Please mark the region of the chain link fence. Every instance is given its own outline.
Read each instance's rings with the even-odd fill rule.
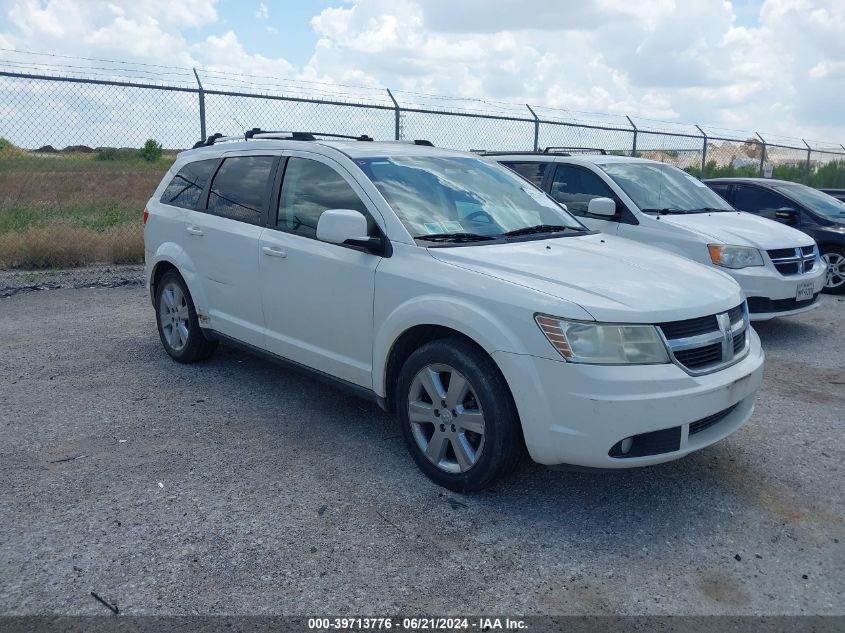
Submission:
[[[433,96],[407,92],[345,86],[315,88],[302,81],[233,76],[225,73],[139,70],[128,80],[115,80],[113,70],[57,73],[55,68],[0,65],[0,269],[82,266],[93,263],[140,263],[143,257],[141,209],[178,152],[216,132],[235,135],[252,128],[373,136],[377,140],[427,139],[439,146],[471,151],[535,151],[550,147],[578,148],[643,157],[672,164],[698,177],[763,176],[792,180],[818,187],[845,188],[845,146],[829,145],[629,117],[575,112],[538,106]]]

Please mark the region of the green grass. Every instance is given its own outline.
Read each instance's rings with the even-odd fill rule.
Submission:
[[[57,206],[33,207],[27,206],[16,206],[4,209],[0,208],[0,233],[22,232],[34,227],[42,228],[47,226],[60,225],[102,232],[110,228],[126,224],[139,223],[142,217],[137,203],[123,203],[111,201],[107,202],[65,207]]]

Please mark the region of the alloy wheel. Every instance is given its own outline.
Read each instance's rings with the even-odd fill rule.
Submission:
[[[178,352],[185,348],[188,342],[189,334],[189,310],[186,298],[181,288],[176,283],[168,283],[162,290],[158,312],[160,324],[166,340],[173,351]]]
[[[465,377],[449,365],[441,364],[432,364],[421,369],[411,383],[408,401],[408,416],[413,436],[419,448],[429,461],[445,472],[454,473],[466,472],[476,464],[480,458],[484,447],[485,421],[481,405],[471,384]]]
[[[836,289],[845,284],[845,255],[835,252],[829,252],[822,255],[822,259],[827,263],[827,275],[825,283],[825,287],[829,289]]]

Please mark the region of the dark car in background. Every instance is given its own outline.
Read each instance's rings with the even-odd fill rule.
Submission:
[[[721,178],[704,180],[707,185],[737,209],[772,219],[796,228],[810,235],[818,245],[822,256],[828,267],[828,271],[824,291],[831,293],[845,293],[845,203],[819,190],[797,183],[779,180],[755,178]]]
[[[841,201],[845,202],[845,189],[821,189],[819,190]]]

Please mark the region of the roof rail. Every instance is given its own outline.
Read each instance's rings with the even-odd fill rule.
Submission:
[[[431,141],[423,139],[416,139],[413,141],[413,145],[434,147],[434,145]]]
[[[475,150],[471,150],[485,156],[492,156],[515,155],[538,156],[547,154],[546,152],[532,151],[495,151]],[[567,155],[565,154],[559,154],[562,155]]]
[[[244,133],[243,136],[225,136],[220,133],[216,133],[210,136],[204,141],[199,141],[193,145],[194,149],[205,146],[211,146],[219,142],[238,140],[263,139],[281,139],[303,141],[317,141],[317,137],[340,138],[361,141],[373,141],[373,138],[364,134],[357,136],[328,133],[292,131],[266,131],[259,128],[253,128]]]
[[[579,147],[563,147],[552,146],[544,148],[543,153],[559,153],[565,155],[571,155],[571,152],[582,153],[598,153],[602,155],[607,155],[607,151],[601,148]]]

